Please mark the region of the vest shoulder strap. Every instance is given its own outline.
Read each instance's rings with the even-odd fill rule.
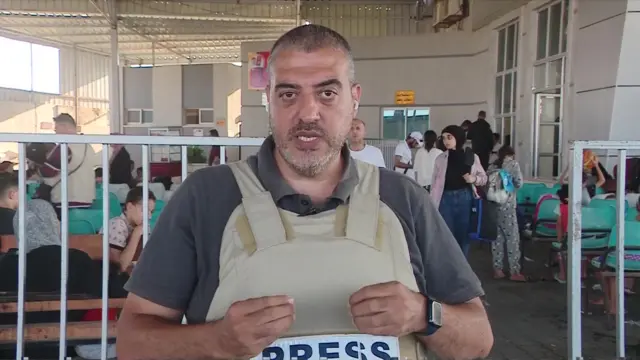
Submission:
[[[242,194],[242,204],[247,221],[241,221],[236,223],[241,240],[247,251],[251,252],[256,251],[280,244],[285,242],[293,237],[291,229],[284,222],[285,220],[276,205],[270,193],[262,185],[248,164],[243,161],[228,164],[231,169]],[[247,222],[252,233],[248,233],[245,228]],[[252,246],[255,241],[255,247]]]
[[[379,223],[380,200],[379,195],[379,168],[373,165],[360,161],[355,161],[358,171],[359,181],[349,199],[349,206],[345,232],[347,237],[369,245],[373,247],[380,246],[378,237]]]

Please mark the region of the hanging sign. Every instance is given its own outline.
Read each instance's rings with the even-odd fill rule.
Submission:
[[[395,104],[400,105],[410,105],[415,104],[415,91],[411,90],[402,90],[400,91],[396,91],[395,94]]]

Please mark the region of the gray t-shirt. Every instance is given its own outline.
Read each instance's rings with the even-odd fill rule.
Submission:
[[[129,282],[124,286],[128,291],[162,306],[183,311],[190,323],[203,323],[219,282],[219,261],[223,231],[233,210],[241,204],[241,194],[229,166],[222,165],[203,169],[191,174],[174,194],[163,210]],[[484,294],[480,282],[468,263],[446,224],[430,199],[429,194],[413,180],[402,174],[380,168],[380,199],[395,212],[403,227],[409,250],[414,273],[420,290],[423,294],[447,304],[457,304],[466,302]],[[273,155],[274,142],[271,137],[266,139],[258,154],[247,159],[249,164],[279,207],[303,216],[333,209],[347,201],[358,180],[357,170],[346,146],[343,150],[342,155],[348,165],[341,181],[330,198],[323,205],[313,204],[309,196],[296,193],[283,179],[275,163]]]
[[[60,224],[55,211],[51,203],[38,199],[27,201],[25,211],[25,219],[26,251],[27,253],[39,247],[50,245],[61,245],[61,239]],[[19,242],[19,213],[16,211],[13,221],[14,232]]]

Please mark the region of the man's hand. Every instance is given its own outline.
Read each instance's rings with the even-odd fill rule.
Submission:
[[[295,318],[293,300],[287,296],[271,296],[251,299],[234,303],[228,310],[224,318],[214,325],[222,332],[218,339],[218,348],[222,350],[223,358],[249,358],[260,354],[262,350],[271,344],[290,328]]]
[[[351,315],[357,328],[364,333],[374,335],[395,336],[400,337],[426,328],[426,299],[423,295],[413,292],[399,282],[388,282],[364,287],[352,295],[349,300]]]

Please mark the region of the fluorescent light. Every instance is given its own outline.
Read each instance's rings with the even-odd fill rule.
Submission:
[[[232,65],[240,67],[242,66],[242,63],[240,62],[231,62]]]

